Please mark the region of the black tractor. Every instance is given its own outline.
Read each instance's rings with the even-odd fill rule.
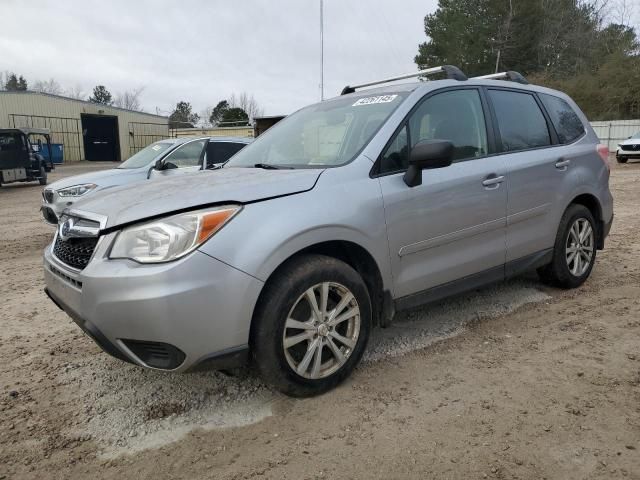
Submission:
[[[50,133],[49,129],[25,128],[14,128],[10,129],[0,129],[0,185],[16,182],[26,182],[37,181],[42,185],[47,185],[47,173],[54,169],[51,146]],[[47,148],[49,161],[47,162],[42,154],[43,148]]]

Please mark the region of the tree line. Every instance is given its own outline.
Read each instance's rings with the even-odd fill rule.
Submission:
[[[87,94],[79,85],[68,89],[63,88],[54,78],[45,81],[37,80],[30,86],[23,75],[18,75],[12,72],[0,73],[0,90],[11,91],[31,91],[64,96],[78,100],[89,101],[94,103],[117,107],[137,111],[142,111],[141,98],[144,87],[139,87],[118,93],[114,96],[104,85],[98,85],[93,88],[92,94]]]
[[[419,45],[415,63],[420,67],[450,64],[458,66],[469,76],[481,75],[506,70],[516,70],[528,77],[531,82],[564,91],[576,101],[591,120],[640,118],[640,43],[634,28],[629,24],[630,12],[626,2],[613,3],[607,0],[439,0],[437,11],[425,17],[424,24],[427,41]]]
[[[193,108],[189,102],[183,101],[178,102],[175,108],[169,117],[169,124],[170,128],[192,128],[198,124],[204,127],[213,126],[220,127],[247,126],[251,124],[255,118],[263,114],[263,110],[253,95],[244,92],[238,95],[233,94],[227,99],[220,100],[215,106],[208,107],[199,114],[193,112]]]
[[[193,128],[198,124],[205,127],[210,126],[240,126],[249,125],[255,117],[262,115],[263,110],[252,94],[244,92],[240,94],[233,94],[227,99],[219,101],[215,107],[209,107],[199,114],[194,112],[191,104],[186,101],[179,101],[169,116],[170,128]],[[71,89],[65,89],[53,78],[46,81],[36,81],[30,86],[23,75],[18,75],[12,72],[0,73],[0,90],[13,91],[24,91],[28,90],[62,96],[108,106],[112,106],[137,111],[143,111],[141,104],[141,96],[145,87],[140,87],[118,93],[114,96],[104,85],[96,85],[93,89],[91,94],[86,94],[79,85]]]

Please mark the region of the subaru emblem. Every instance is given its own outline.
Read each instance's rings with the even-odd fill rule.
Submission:
[[[72,228],[74,223],[72,218],[70,218],[60,225],[59,234],[59,235],[62,240],[66,240],[68,237],[69,233]]]

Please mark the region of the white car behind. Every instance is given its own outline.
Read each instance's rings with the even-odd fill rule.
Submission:
[[[49,224],[57,225],[60,215],[78,199],[105,189],[146,180],[216,168],[224,163],[232,156],[254,139],[246,137],[183,137],[158,141],[142,149],[116,168],[64,178],[47,186],[42,193],[43,198],[41,209],[44,218]]]

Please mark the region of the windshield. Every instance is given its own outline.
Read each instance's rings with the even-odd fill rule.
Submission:
[[[636,133],[629,138],[631,139],[640,139],[640,132],[638,132]]]
[[[284,119],[255,141],[243,149],[227,162],[224,167],[252,167],[256,166],[279,168],[331,167],[343,165],[352,160],[369,141],[406,96],[406,92],[389,94],[342,98],[309,106]]]
[[[140,168],[146,166],[155,159],[158,155],[167,150],[175,144],[171,142],[157,142],[146,147],[132,156],[116,168],[123,169],[129,169]]]

